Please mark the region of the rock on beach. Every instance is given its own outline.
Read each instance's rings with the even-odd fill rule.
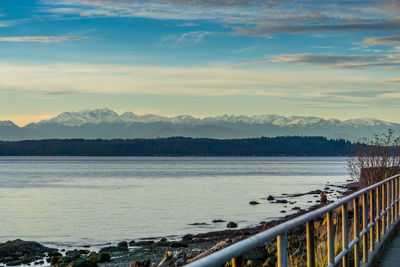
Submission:
[[[0,244],[0,263],[4,263],[8,265],[17,265],[26,264],[42,259],[47,255],[50,256],[61,255],[57,249],[49,248],[42,245],[36,242],[32,241],[25,241],[18,239],[11,241],[7,241],[6,243]]]
[[[230,221],[232,222],[230,222],[225,226],[228,228],[234,228],[238,227],[238,224],[234,222]]]

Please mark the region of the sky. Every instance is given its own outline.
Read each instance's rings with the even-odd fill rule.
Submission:
[[[345,119],[370,117],[400,123],[400,1],[394,0],[333,1],[265,0],[6,0],[0,0],[0,120],[11,120],[20,125],[52,117],[62,112],[99,108],[109,108],[117,112],[131,111],[138,114],[153,113],[166,116],[185,114],[201,117],[226,114],[245,115],[269,114],[310,116]]]

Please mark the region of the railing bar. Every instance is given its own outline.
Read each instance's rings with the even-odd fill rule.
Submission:
[[[359,233],[359,237],[361,238],[367,234],[368,233],[368,229],[364,229]]]
[[[334,210],[342,205],[356,198],[369,191],[380,188],[387,182],[400,177],[400,174],[398,174],[361,190],[351,194],[339,200],[319,209],[312,211],[276,226],[225,248],[199,260],[189,264],[190,267],[199,266],[217,266],[222,265],[229,260],[242,254],[256,247],[264,245],[265,242],[272,239],[285,232],[300,225],[304,224],[312,219],[325,215],[326,213]],[[380,201],[378,197],[376,201]]]
[[[367,228],[360,232],[360,236],[364,231],[366,231],[370,229],[376,225],[376,223],[372,223],[368,224]]]
[[[353,239],[351,242],[350,242],[348,246],[348,250],[349,250],[355,246],[353,245],[355,245],[361,240],[358,238]]]
[[[338,265],[342,259],[343,257],[343,260],[346,255],[347,257],[347,253],[350,251],[347,249],[345,249],[341,251],[335,258],[335,263],[333,264]],[[345,267],[344,265],[343,267]]]
[[[390,206],[388,207],[382,212],[381,211],[381,216],[386,215],[390,209]]]
[[[335,265],[339,263],[339,261],[343,256],[344,251],[346,251],[346,254],[358,243],[360,242],[361,238],[356,238],[352,240],[348,245],[348,249],[343,249],[335,258]]]
[[[384,209],[386,210],[384,212],[386,216],[390,210],[390,206]]]

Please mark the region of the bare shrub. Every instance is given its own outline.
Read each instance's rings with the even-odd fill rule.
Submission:
[[[352,178],[360,183],[360,187],[363,188],[387,178],[399,172],[400,170],[400,137],[394,137],[394,130],[390,129],[386,133],[376,134],[373,139],[362,138],[353,145],[351,154],[348,160],[348,166],[349,172]]]

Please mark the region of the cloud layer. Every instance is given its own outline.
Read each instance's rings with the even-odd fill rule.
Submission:
[[[49,43],[56,42],[73,41],[85,39],[87,39],[83,37],[63,36],[21,36],[17,37],[0,37],[0,42],[34,42]]]
[[[0,74],[0,90],[9,90],[13,88],[17,90],[38,91],[44,91],[52,95],[78,93],[102,93],[137,94],[172,95],[176,94],[213,96],[230,95],[264,95],[284,97],[295,96],[316,97],[331,92],[341,96],[340,92],[376,90],[380,91],[394,83],[383,83],[377,74],[376,77],[349,75],[345,72],[334,73],[331,71],[317,70],[310,73],[306,71],[287,71],[283,73],[279,71],[248,70],[231,68],[203,67],[151,67],[114,65],[50,64],[18,64],[0,63],[0,68],[4,70]],[[314,62],[314,59],[305,59],[299,56],[291,60],[297,62]],[[278,59],[287,62],[287,57]],[[322,61],[327,63],[329,57]],[[350,83],[353,89],[347,88]]]
[[[290,63],[298,65],[308,65],[328,68],[347,69],[364,69],[372,67],[393,67],[400,68],[400,54],[358,54],[348,55],[350,54],[343,55],[323,53],[316,53],[314,54],[292,54],[274,55],[270,56],[271,59],[261,61],[247,62],[237,64],[237,66],[242,66],[258,64],[283,63]]]
[[[377,37],[373,37],[365,38],[362,43],[363,45],[370,46],[379,46],[377,45],[387,46],[400,47],[400,35],[396,35],[394,36],[389,36]]]
[[[242,35],[258,35],[262,36],[274,34],[287,33],[293,34],[314,32],[353,31],[397,31],[400,27],[400,20],[398,16],[400,12],[400,6],[397,1],[387,0],[345,1],[321,1],[259,0],[174,0],[168,1],[152,0],[42,0],[47,5],[41,11],[56,14],[72,14],[87,17],[142,17],[159,19],[190,20],[217,20],[229,24],[233,24],[235,33]]]

